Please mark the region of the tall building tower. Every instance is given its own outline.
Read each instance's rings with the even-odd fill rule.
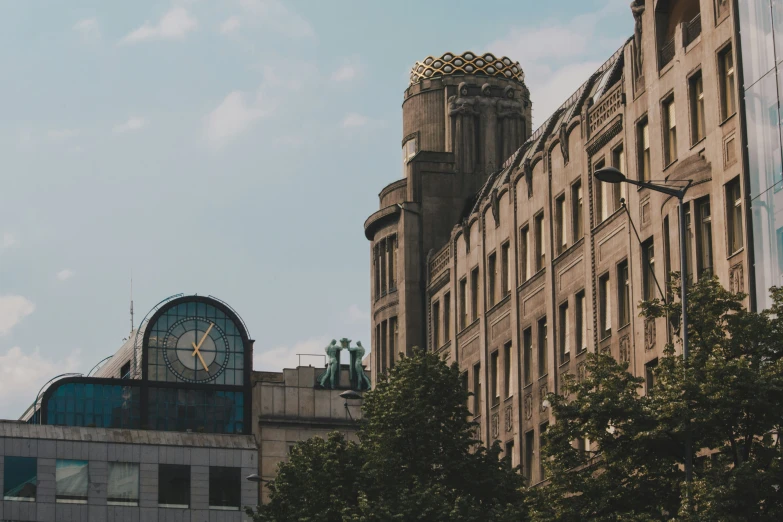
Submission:
[[[404,94],[402,151],[403,161],[403,178],[385,187],[379,195],[381,208],[365,221],[365,235],[371,242],[373,281],[371,295],[373,334],[372,378],[392,366],[399,353],[405,353],[415,346],[426,347],[426,286],[429,253],[448,242],[455,223],[460,223],[469,212],[487,179],[522,145],[531,133],[531,103],[520,64],[506,57],[467,52],[460,55],[449,53],[417,62],[411,70],[410,83]]]

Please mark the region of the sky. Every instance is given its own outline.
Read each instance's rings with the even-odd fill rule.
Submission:
[[[297,354],[320,354],[332,338],[348,337],[370,346],[370,249],[363,233],[363,221],[378,208],[379,190],[401,176],[401,104],[411,65],[429,55],[468,51],[506,55],[522,64],[533,103],[535,129],[633,33],[629,0],[488,1],[230,0],[68,0],[0,0],[0,208],[0,418],[17,418],[48,379],[64,372],[89,372],[97,362],[118,350],[130,329],[131,275],[136,323],[160,300],[177,293],[214,295],[231,304],[245,320],[255,341],[254,369],[272,371],[297,365]]]

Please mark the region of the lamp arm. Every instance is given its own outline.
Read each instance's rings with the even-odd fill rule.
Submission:
[[[685,190],[678,190],[646,182],[643,182],[627,178],[624,181],[627,183],[652,190],[658,192],[666,194],[680,199],[684,196]]]

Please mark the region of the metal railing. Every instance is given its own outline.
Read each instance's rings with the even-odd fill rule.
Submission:
[[[671,62],[675,55],[675,45],[674,38],[672,38],[662,46],[659,50],[659,68],[661,69]]]
[[[701,33],[702,29],[701,18],[700,12],[690,21],[683,24],[683,37],[684,41],[683,44],[685,48],[692,43]]]

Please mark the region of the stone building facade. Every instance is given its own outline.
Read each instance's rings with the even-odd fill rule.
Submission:
[[[380,192],[380,209],[365,221],[365,234],[371,243],[372,274],[373,378],[414,346],[426,347],[459,364],[472,397],[470,407],[485,443],[500,442],[534,485],[542,479],[539,457],[540,437],[553,420],[542,399],[548,392],[558,392],[566,373],[582,379],[586,352],[602,351],[628,362],[634,375],[650,376],[669,334],[665,320],[645,321],[638,317],[637,302],[661,295],[670,271],[679,271],[678,201],[647,189],[600,183],[592,174],[602,166],[614,166],[633,179],[661,182],[692,181],[686,197],[688,275],[714,274],[732,291],[749,292],[752,286],[745,123],[738,92],[738,31],[736,3],[718,0],[636,0],[631,7],[636,21],[635,34],[533,133],[530,124],[531,99],[519,65],[509,59],[469,53],[430,57],[414,66],[403,106],[403,177]]]

